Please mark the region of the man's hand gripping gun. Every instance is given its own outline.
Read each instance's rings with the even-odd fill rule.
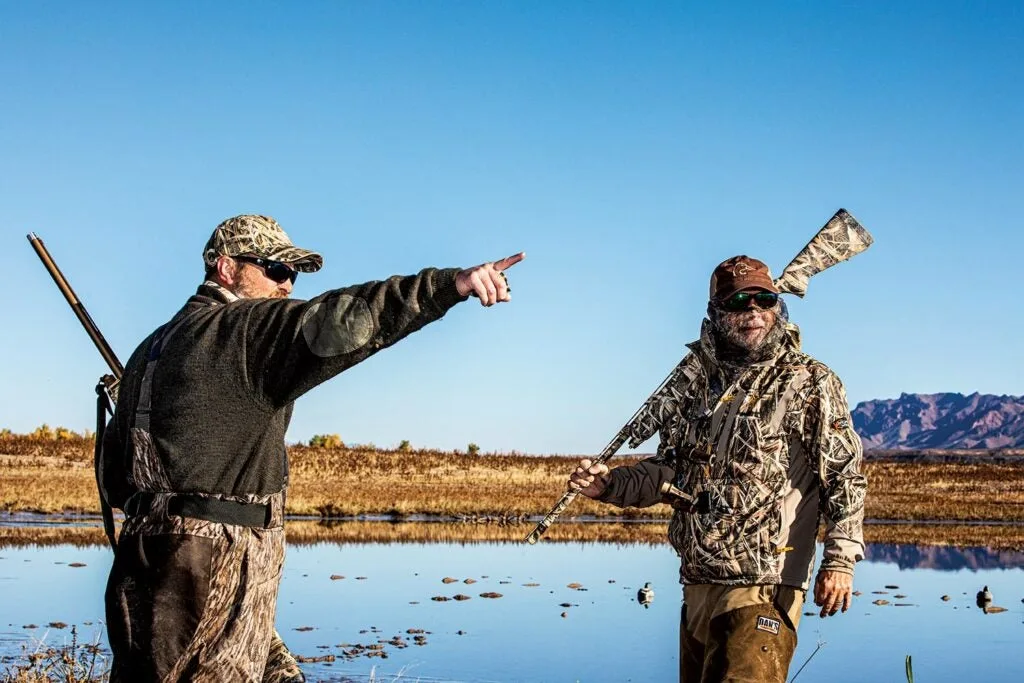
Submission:
[[[839,209],[786,267],[774,283],[781,292],[803,297],[811,277],[866,250],[873,242],[873,238],[859,222],[844,209]],[[606,463],[628,440],[631,448],[635,448],[652,436],[662,423],[659,409],[665,388],[677,384],[685,362],[680,362],[662,383],[598,456],[594,459],[593,464]],[[568,491],[525,539],[530,544],[535,544],[578,495],[578,491]],[[670,484],[662,486],[662,494],[670,504],[683,506],[684,511],[706,511],[710,501],[689,495]]]

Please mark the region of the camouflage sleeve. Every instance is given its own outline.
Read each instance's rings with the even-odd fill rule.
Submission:
[[[309,301],[261,302],[254,307],[247,325],[249,377],[255,389],[278,406],[288,404],[314,387],[443,316],[452,306],[465,299],[456,290],[455,280],[458,269],[428,268],[415,275],[399,276],[327,292]]]
[[[843,384],[833,372],[827,369],[816,382],[810,395],[805,426],[805,445],[812,465],[818,473],[819,493],[819,511],[825,522],[824,554],[820,569],[852,574],[855,563],[864,558],[863,525],[864,507],[867,479],[861,471],[862,449],[860,439],[854,431]]]

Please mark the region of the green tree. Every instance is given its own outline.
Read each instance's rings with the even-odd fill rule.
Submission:
[[[315,435],[310,439],[309,444],[310,447],[334,448],[343,448],[345,445],[340,436],[336,434],[322,434],[318,435]]]
[[[467,453],[471,456],[475,456],[479,454],[481,448],[477,444],[473,443],[469,443],[467,446]]]
[[[56,437],[53,430],[48,424],[44,423],[32,432],[30,436],[34,438],[45,440],[52,440]]]

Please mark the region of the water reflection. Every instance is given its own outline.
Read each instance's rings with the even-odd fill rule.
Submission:
[[[326,543],[487,543],[492,542],[520,544],[527,533],[533,529],[533,523],[485,524],[445,521],[324,521],[305,519],[290,519],[287,524],[288,544],[295,546]],[[917,546],[980,547],[998,550],[997,557],[974,564],[971,558],[965,560],[964,567],[1021,566],[1016,556],[1024,545],[1024,525],[926,524],[872,524],[866,527],[865,535],[869,543],[904,547]],[[106,546],[106,541],[99,520],[94,518],[57,518],[45,516],[19,517],[0,514],[0,548],[67,544],[79,547]],[[600,543],[666,545],[667,522],[635,521],[607,522],[579,522],[563,521],[548,529],[543,543]],[[939,562],[929,565],[926,551],[918,564],[909,551],[902,553],[901,566],[939,566]],[[955,550],[944,564],[951,568],[959,568]],[[899,552],[887,551],[889,555],[880,555],[877,559],[895,562]]]
[[[292,525],[276,625],[292,648],[303,656],[335,659],[304,665],[310,680],[366,680],[373,670],[377,679],[469,681],[661,681],[675,678],[679,613],[678,561],[670,547],[661,542],[546,541],[534,547],[519,543],[523,528],[479,528],[468,541],[465,525],[351,524],[329,527],[310,522]],[[916,677],[929,681],[1016,681],[1024,677],[1024,651],[1019,646],[1024,615],[1024,571],[1020,552],[869,544],[867,560],[858,566],[855,587],[860,593],[849,613],[828,620],[804,616],[793,671],[824,643],[798,681],[828,680],[837,683],[901,680],[905,655],[913,654]],[[84,640],[102,633],[102,592],[111,557],[99,530],[94,544],[29,545],[29,532],[0,551],[0,654],[14,654],[31,635],[58,645],[70,632],[47,624],[76,624]],[[622,533],[665,533],[655,525],[623,525]],[[983,610],[976,606],[978,592],[987,589],[993,597]],[[439,538],[459,532],[458,542],[423,542],[414,538]],[[641,609],[645,584],[658,595]]]
[[[961,548],[945,546],[928,546],[885,544],[868,544],[866,550],[866,560],[874,562],[894,563],[901,569],[934,569],[943,571],[1024,568],[1024,552],[1016,550],[1003,550],[973,547]]]

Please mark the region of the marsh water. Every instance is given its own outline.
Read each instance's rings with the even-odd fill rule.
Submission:
[[[303,664],[309,680],[340,681],[462,681],[675,681],[680,598],[677,557],[667,545],[638,543],[544,542],[533,547],[516,543],[319,543],[289,547],[279,601],[277,627],[294,652],[307,657],[334,657],[334,661]],[[1024,553],[973,548],[872,544],[858,570],[854,587],[861,592],[849,613],[828,619],[804,615],[790,678],[807,662],[797,681],[829,680],[833,683],[904,680],[905,656],[912,655],[916,681],[1018,681],[1024,679]],[[80,641],[102,639],[102,593],[112,555],[106,547],[65,545],[0,547],[0,654],[8,663],[26,649],[69,642],[74,624]],[[987,585],[1002,613],[986,613],[975,605],[975,594]],[[646,608],[637,602],[637,589],[647,581],[656,592]]]

